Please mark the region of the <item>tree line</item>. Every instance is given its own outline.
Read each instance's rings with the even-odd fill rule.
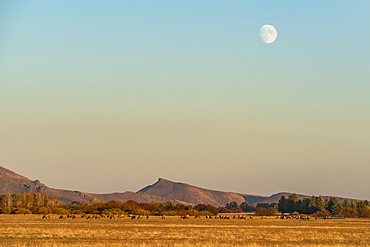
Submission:
[[[131,200],[124,202],[114,201],[102,202],[95,198],[88,201],[77,201],[67,204],[43,193],[37,193],[23,192],[14,194],[7,193],[0,196],[0,214],[105,214],[114,215],[123,214],[146,215],[181,215],[179,216],[189,215],[193,216],[200,215],[215,215],[221,213],[253,213],[256,215],[276,215],[276,212],[294,214],[312,214],[319,217],[327,216],[348,217],[363,217],[370,218],[370,206],[368,201],[358,201],[354,200],[350,201],[345,200],[338,202],[336,198],[325,199],[321,196],[315,197],[315,196],[299,199],[297,195],[293,194],[287,197],[282,196],[277,203],[270,203],[264,202],[248,204],[247,202],[238,203],[234,202],[227,203],[224,207],[217,207],[207,204],[189,205],[177,204],[171,201],[165,202],[152,201],[151,203],[141,203]]]
[[[340,202],[334,197],[329,198],[331,199],[325,199],[321,196],[315,196],[299,199],[296,194],[292,194],[287,197],[283,196],[280,199],[277,204],[277,210],[282,213],[293,213],[295,212],[303,214],[314,214],[318,216],[329,216],[331,215],[339,217],[361,217],[370,218],[370,206],[368,201],[350,200],[352,201],[344,200]]]
[[[189,215],[193,216],[198,215],[215,215],[221,212],[231,212],[232,210],[205,204],[199,204],[194,206],[179,204],[177,204],[171,201],[163,202],[152,201],[151,203],[141,203],[131,200],[125,202],[121,202],[112,200],[107,202],[102,202],[95,198],[88,201],[75,201],[70,204],[66,204],[53,198],[42,193],[37,193],[24,192],[20,193],[14,194],[7,193],[0,196],[0,214],[99,214],[116,215],[123,214],[146,215],[181,215],[179,216]]]

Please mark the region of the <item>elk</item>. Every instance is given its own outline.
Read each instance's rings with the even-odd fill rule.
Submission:
[[[86,219],[98,219],[100,216],[94,214],[92,215],[88,215]]]
[[[166,215],[162,215],[161,219],[165,219],[166,217]]]
[[[47,215],[43,215],[42,219],[50,219],[50,215],[48,213]]]
[[[60,219],[66,219],[68,218],[64,215],[60,215],[59,218]]]
[[[301,216],[300,214],[299,219],[304,220],[309,220],[310,218],[310,216],[302,215]]]

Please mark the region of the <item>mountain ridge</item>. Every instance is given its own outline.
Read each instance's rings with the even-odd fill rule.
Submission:
[[[174,182],[168,179],[163,178],[159,178],[155,183],[148,185],[136,192],[127,191],[122,193],[117,192],[100,194],[83,192],[76,190],[55,189],[47,186],[38,180],[31,180],[8,169],[0,166],[0,194],[10,193],[14,194],[23,192],[42,193],[69,204],[75,201],[88,201],[94,198],[104,202],[114,200],[123,202],[131,200],[148,203],[154,201],[164,202],[168,201],[172,201],[179,204],[191,205],[202,204],[209,204],[214,206],[223,207],[228,203],[234,201],[239,204],[245,201],[251,204],[261,202],[277,202],[283,195],[286,197],[294,193],[286,192],[281,192],[266,196],[255,195],[206,189],[181,182]],[[297,194],[298,198],[302,199],[306,197],[312,197],[308,195]],[[353,200],[350,198],[336,197],[338,201],[346,200]],[[326,199],[335,196],[322,196]]]

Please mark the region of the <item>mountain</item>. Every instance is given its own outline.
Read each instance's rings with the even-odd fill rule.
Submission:
[[[166,179],[160,178],[157,182],[142,189],[139,192],[147,194],[154,196],[158,196],[170,198],[172,200],[179,200],[185,202],[188,204],[210,204],[216,206],[224,206],[228,203],[234,201],[240,204],[246,200],[240,195],[236,193],[218,191],[206,189],[201,188],[183,183],[173,182]]]
[[[277,193],[268,197],[264,196],[219,191],[201,188],[191,185],[185,183],[175,182],[162,178],[153,184],[145,187],[137,192],[112,193],[104,194],[97,194],[75,191],[51,188],[42,183],[38,180],[33,181],[12,171],[0,166],[0,194],[10,193],[12,194],[25,192],[38,193],[42,193],[69,204],[75,201],[88,201],[95,197],[101,201],[106,202],[112,200],[124,202],[124,201],[133,200],[138,202],[147,203],[154,201],[164,202],[168,201],[172,201],[179,204],[191,205],[202,204],[209,204],[222,207],[228,203],[234,201],[239,204],[245,201],[251,204],[261,202],[277,202],[283,196],[287,197],[294,193],[284,192]],[[350,198],[334,197],[339,201],[346,200],[353,200]],[[298,198],[301,199],[311,196],[307,195],[297,194]],[[323,196],[325,200],[332,196]]]
[[[157,182],[142,189],[139,192],[147,194],[154,196],[166,197],[172,200],[179,200],[184,202],[189,205],[200,204],[210,204],[216,206],[224,206],[228,203],[234,201],[239,204],[245,201],[249,204],[262,202],[275,203],[279,201],[282,196],[288,197],[288,196],[294,194],[289,192],[282,192],[274,194],[268,197],[266,196],[253,195],[230,192],[225,192],[206,189],[183,183],[175,182],[166,179],[160,178]],[[349,200],[354,200],[350,198],[335,197],[338,201]],[[297,194],[299,199],[310,197],[309,195]],[[329,199],[333,196],[323,196],[324,199]]]
[[[25,177],[15,173],[5,168],[0,166],[0,194],[8,193],[20,193],[24,191],[34,193],[43,193],[47,195],[51,196],[58,200],[63,201],[67,203],[70,203],[74,201],[87,201],[93,198],[87,193],[76,191],[71,191],[67,190],[57,189],[50,188],[42,183],[38,180],[33,181]]]
[[[142,193],[127,192],[121,193],[99,194],[86,193],[84,192],[50,188],[38,180],[33,181],[27,178],[5,168],[0,166],[0,194],[10,193],[12,194],[25,192],[38,193],[43,193],[56,199],[64,202],[68,204],[72,203],[74,201],[88,201],[95,197],[103,202],[111,200],[124,201],[133,200],[139,202],[144,202],[148,203],[152,201],[169,201],[169,199],[156,196],[147,195]],[[182,203],[184,202],[174,200],[177,203]]]

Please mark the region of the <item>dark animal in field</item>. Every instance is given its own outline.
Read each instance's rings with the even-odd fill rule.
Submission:
[[[310,216],[305,215],[301,215],[300,214],[299,219],[304,220],[309,220],[310,218]]]
[[[93,214],[94,215],[89,215],[88,214],[87,219],[98,219],[100,216]]]
[[[42,219],[50,219],[50,215],[48,213],[47,215],[43,215]]]
[[[67,219],[67,216],[65,215],[61,215],[60,214],[59,219]]]
[[[262,216],[261,219],[267,219],[267,217],[266,216]]]
[[[253,216],[252,215],[248,218],[253,219]]]
[[[132,216],[131,219],[135,219],[136,217],[137,216]]]

